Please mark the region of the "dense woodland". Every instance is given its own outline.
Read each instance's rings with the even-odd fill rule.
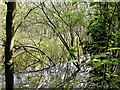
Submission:
[[[42,88],[64,88],[71,89],[76,88],[88,90],[120,90],[120,2],[75,2],[71,1],[67,2],[45,2],[10,2],[0,3],[0,64],[0,88],[6,88],[6,90],[13,90],[13,88],[35,88],[33,89]]]

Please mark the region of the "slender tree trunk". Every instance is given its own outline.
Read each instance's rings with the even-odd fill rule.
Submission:
[[[14,27],[13,20],[15,16],[16,2],[13,0],[15,2],[8,2],[7,4],[7,8],[6,23],[6,37],[5,52],[5,72],[6,86],[6,90],[13,90],[14,78],[13,79],[14,68],[12,56],[13,56],[13,52],[14,38]]]

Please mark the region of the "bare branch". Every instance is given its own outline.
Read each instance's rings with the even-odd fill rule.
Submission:
[[[23,19],[24,19],[24,20],[20,22],[18,26],[16,27],[15,32],[16,34],[16,32],[20,26],[21,26],[23,22],[34,9],[38,7],[33,7],[35,8],[30,9]]]
[[[52,63],[55,67],[55,64],[51,58],[47,55],[45,55],[47,54],[38,48],[33,46],[26,46],[17,41],[21,46],[22,47],[25,49],[26,52],[26,48],[31,48],[35,49],[35,50],[40,52],[42,54],[40,55],[44,55],[47,59],[48,58],[49,61],[52,62]],[[29,54],[31,54],[30,52]]]

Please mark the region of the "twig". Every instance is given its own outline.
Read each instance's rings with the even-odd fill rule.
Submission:
[[[19,24],[14,31],[15,34],[16,32],[20,26],[21,26],[24,20],[25,20],[31,12],[32,11],[36,8],[38,7],[39,6],[35,7],[29,10],[28,12],[23,19],[25,19],[19,23]]]

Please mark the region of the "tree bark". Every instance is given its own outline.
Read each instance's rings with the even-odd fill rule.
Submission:
[[[8,1],[7,5],[7,9],[6,22],[6,36],[5,51],[5,74],[6,86],[6,90],[13,90],[14,80],[13,73],[14,75],[14,65],[12,57],[13,56],[13,52],[14,38],[14,27],[13,20],[15,16],[16,3],[15,0],[13,0],[13,2]]]

